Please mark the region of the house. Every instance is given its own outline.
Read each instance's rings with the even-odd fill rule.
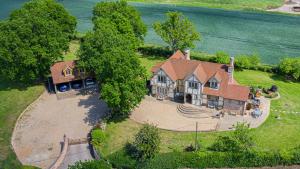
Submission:
[[[65,85],[67,89],[72,89],[85,88],[88,80],[92,79],[93,76],[89,73],[85,72],[85,70],[76,67],[77,61],[75,60],[71,60],[73,61],[63,61],[57,62],[52,65],[50,69],[55,91],[56,92],[58,92],[60,87]]]
[[[247,100],[250,91],[248,87],[240,85],[235,81],[233,76],[234,70],[234,58],[231,56],[229,65],[193,60],[190,59],[190,52],[188,49],[183,53],[179,50],[164,62],[156,64],[151,70],[153,74],[151,81],[151,94],[159,99],[168,99],[176,101],[182,101],[185,103],[189,103],[198,106],[206,106],[212,108],[222,109],[235,112],[239,114],[244,114]]]

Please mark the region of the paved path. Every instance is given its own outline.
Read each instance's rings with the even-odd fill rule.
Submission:
[[[158,128],[175,131],[195,131],[196,127],[196,122],[198,122],[198,131],[209,131],[218,130],[220,131],[231,130],[233,125],[239,122],[246,122],[250,123],[250,127],[255,128],[262,124],[267,118],[269,114],[270,102],[268,99],[261,98],[263,99],[261,101],[264,106],[263,115],[258,118],[254,118],[248,115],[244,116],[237,116],[227,115],[223,118],[219,119],[211,117],[207,118],[192,118],[186,117],[179,113],[177,110],[178,103],[166,100],[162,101],[157,100],[153,97],[149,96],[146,96],[139,106],[133,111],[130,118],[135,121],[141,123],[148,123],[156,125]]]
[[[98,99],[98,95],[80,95],[73,98],[58,100],[55,94],[49,95],[48,93],[44,93],[40,100],[35,103],[28,111],[24,113],[22,117],[17,123],[12,139],[12,144],[17,156],[22,163],[35,166],[42,168],[47,168],[55,162],[61,150],[61,143],[63,140],[63,135],[66,134],[68,138],[74,139],[85,138],[94,124],[96,124],[100,117],[106,112],[107,108],[106,104]]]
[[[93,156],[92,158],[89,147],[89,144],[78,144],[76,145],[71,145],[69,146],[67,154],[64,160],[64,161],[59,168],[60,169],[68,169],[68,166],[71,165],[75,164],[78,160],[79,161],[93,160]]]

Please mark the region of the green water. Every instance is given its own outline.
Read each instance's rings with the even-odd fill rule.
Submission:
[[[287,56],[292,57],[300,57],[300,17],[272,14],[254,13],[234,11],[226,11],[217,9],[213,9],[190,7],[182,7],[171,5],[160,5],[137,3],[132,3],[141,13],[143,19],[148,27],[148,33],[146,39],[146,43],[155,43],[164,44],[154,32],[151,26],[154,22],[164,19],[164,13],[168,11],[179,11],[184,13],[195,25],[197,29],[202,35],[202,39],[194,50],[200,50],[212,54],[218,51],[225,51],[234,56],[241,54],[257,54],[261,56],[263,62],[273,64],[278,63],[280,59]],[[61,3],[74,15],[78,18],[78,31],[85,32],[92,29],[91,16],[92,8],[98,0],[62,0]],[[11,1],[0,0],[0,19],[6,18],[11,10],[19,7],[25,0],[9,0]]]

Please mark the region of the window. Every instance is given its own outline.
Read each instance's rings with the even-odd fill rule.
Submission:
[[[158,75],[158,82],[162,83],[166,83],[166,77],[161,75]]]
[[[216,89],[218,89],[218,83],[214,81],[213,81],[211,82],[210,83],[210,87]]]
[[[66,76],[73,74],[72,73],[71,69],[67,68],[65,71]]]
[[[196,82],[189,82],[189,88],[198,89],[198,83]]]
[[[84,69],[82,68],[79,69],[80,73],[84,73]]]

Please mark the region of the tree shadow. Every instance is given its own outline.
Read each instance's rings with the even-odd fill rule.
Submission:
[[[16,90],[23,91],[27,90],[28,87],[30,87],[41,84],[42,83],[35,82],[37,83],[32,83],[26,84],[14,81],[10,81],[6,79],[0,77],[0,91],[5,91]]]
[[[86,113],[86,117],[84,118],[84,122],[91,126],[95,126],[101,119],[101,118],[105,117],[109,110],[107,105],[104,101],[99,99],[99,94],[97,93],[93,93],[95,94],[88,95],[88,97],[84,99],[80,99],[78,106],[86,108],[88,110]]]

